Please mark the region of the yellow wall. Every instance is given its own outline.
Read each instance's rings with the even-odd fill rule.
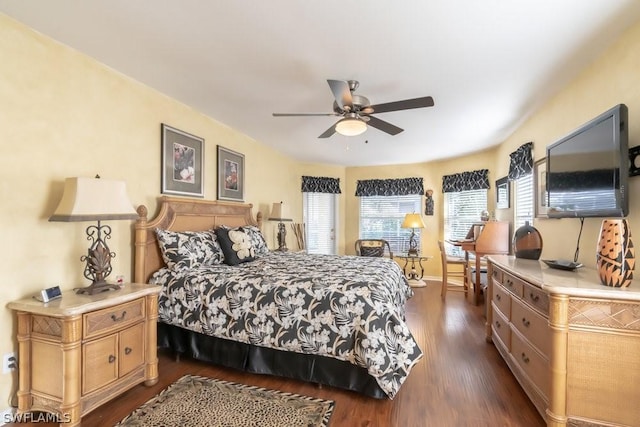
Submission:
[[[130,199],[135,206],[145,204],[153,216],[156,212],[156,199],[160,194],[161,122],[203,138],[205,142],[204,191],[206,199],[216,199],[216,144],[245,154],[246,178],[245,200],[254,204],[254,214],[261,210],[267,218],[273,202],[282,200],[289,204],[294,221],[302,221],[300,175],[329,176],[344,179],[344,167],[301,164],[199,112],[129,78],[0,14],[0,144],[3,153],[0,157],[0,226],[2,267],[0,274],[0,354],[16,350],[14,314],[4,307],[9,301],[25,297],[43,288],[58,285],[64,290],[89,284],[82,276],[83,266],[79,259],[88,246],[85,234],[86,223],[47,222],[62,194],[64,178],[72,176],[102,177],[126,181]],[[132,221],[110,222],[113,231],[109,246],[116,254],[113,264],[113,274],[132,275]],[[0,411],[4,410],[13,385],[17,387],[17,376],[4,374],[0,378]],[[275,234],[276,223],[265,220],[263,229],[270,247],[276,247]],[[294,248],[293,233],[288,232],[288,246]]]
[[[507,174],[509,153],[527,141],[534,141],[535,158],[542,158],[546,146],[617,103],[626,103],[629,108],[630,126],[630,145],[637,145],[640,129],[640,24],[631,29],[599,59],[545,105],[497,148],[457,159],[419,164],[356,168],[299,163],[232,129],[184,105],[47,38],[0,14],[0,144],[3,154],[0,158],[0,193],[2,204],[0,211],[0,257],[3,261],[0,276],[0,354],[16,350],[13,314],[4,307],[9,301],[29,295],[44,287],[59,285],[65,290],[85,283],[79,258],[87,246],[83,223],[51,223],[47,221],[61,195],[64,177],[99,175],[126,181],[130,198],[135,205],[146,204],[153,216],[160,189],[160,124],[164,123],[205,138],[205,199],[216,199],[216,144],[246,154],[246,201],[254,204],[254,212],[261,211],[267,216],[272,202],[282,200],[290,204],[294,221],[301,222],[300,175],[340,177],[341,185],[338,242],[341,253],[353,253],[353,244],[358,235],[358,199],[354,196],[356,181],[362,179],[422,176],[426,189],[434,189],[435,216],[425,217],[422,252],[438,256],[436,241],[442,237],[442,175],[485,168],[490,169],[489,211],[495,204],[494,181]],[[534,222],[544,238],[543,258],[572,258],[580,221],[571,219],[555,220],[541,219]],[[112,222],[113,236],[110,245],[117,255],[113,263],[114,273],[132,277],[132,223]],[[593,266],[600,219],[587,219],[581,241],[581,262]],[[629,184],[631,229],[640,231],[640,178],[631,178]],[[2,375],[0,379],[0,399],[6,399],[17,384],[16,376]],[[263,228],[270,247],[275,245],[275,224],[266,220]],[[427,266],[427,275],[440,275],[437,258]],[[498,210],[496,217],[508,220],[511,210]],[[287,245],[295,246],[290,232]]]

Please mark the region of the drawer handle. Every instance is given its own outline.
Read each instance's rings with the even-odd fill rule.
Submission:
[[[110,364],[115,362],[116,358],[114,355],[110,355],[108,359],[108,361]]]
[[[525,327],[529,327],[530,325],[530,320],[529,322],[526,318],[522,318],[522,322]]]
[[[124,319],[126,315],[126,311],[123,311],[120,317],[118,317],[114,314],[111,315],[111,319],[115,322],[119,321],[124,320]]]
[[[524,352],[522,352],[521,357],[523,361],[523,362],[528,364],[530,360],[526,355]]]
[[[501,301],[501,296],[500,294],[496,294],[496,299],[499,301]]]
[[[539,295],[536,295],[531,292],[530,295],[530,299],[534,302],[538,302],[539,298]]]
[[[513,282],[511,280],[507,280],[506,282],[507,286],[512,287],[513,287]]]
[[[499,327],[500,329],[501,325],[499,321],[495,321],[495,324],[498,329]]]
[[[132,351],[132,349],[128,347],[125,347],[125,351],[124,349],[125,355],[129,355]]]

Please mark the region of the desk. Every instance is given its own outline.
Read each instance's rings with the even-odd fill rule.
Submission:
[[[405,255],[396,257],[404,260],[404,266],[403,268],[405,276],[409,282],[410,287],[425,287],[426,283],[422,279],[424,275],[424,267],[422,264],[423,260],[427,261],[433,257],[431,256]],[[416,261],[420,270],[420,275],[416,268]],[[409,265],[411,267],[408,269]]]
[[[484,223],[476,224],[470,229],[466,239],[457,241],[446,241],[450,244],[461,247],[465,252],[465,258],[467,261],[467,269],[469,266],[469,253],[475,253],[475,271],[473,295],[473,304],[478,305],[480,299],[481,281],[481,258],[487,255],[504,255],[509,254],[509,223],[502,221],[489,221]]]

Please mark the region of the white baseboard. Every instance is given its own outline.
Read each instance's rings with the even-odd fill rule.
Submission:
[[[13,420],[13,416],[14,416],[16,412],[16,408],[6,408],[0,415],[0,426],[2,426]]]

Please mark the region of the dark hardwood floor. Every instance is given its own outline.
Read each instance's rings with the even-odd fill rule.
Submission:
[[[174,361],[168,354],[159,354],[160,381],[154,387],[137,386],[82,418],[82,426],[111,426],[163,389],[185,374],[200,375],[320,398],[334,400],[336,404],[330,427],[378,426],[419,427],[425,426],[444,427],[452,426],[477,427],[517,426],[528,427],[545,426],[544,422],[515,379],[493,345],[486,342],[484,332],[484,305],[474,306],[465,301],[462,292],[448,292],[446,302],[441,300],[439,283],[429,282],[427,288],[415,288],[415,296],[408,302],[407,315],[409,325],[424,355],[414,368],[394,400],[377,400],[342,390],[268,376],[249,374],[226,369],[191,360]]]

